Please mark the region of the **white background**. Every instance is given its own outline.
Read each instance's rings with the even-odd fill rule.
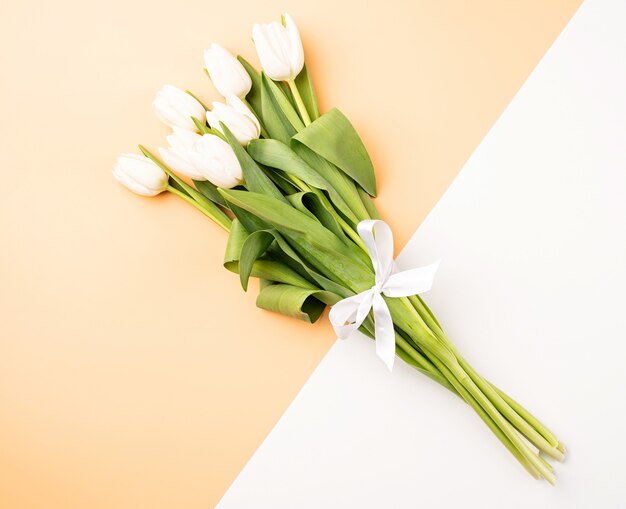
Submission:
[[[469,407],[430,380],[398,361],[391,375],[375,355],[372,341],[359,337],[335,344],[288,410],[221,501],[219,509],[394,508],[595,508],[626,508],[626,178],[626,1],[592,0],[584,4],[462,170],[457,179],[403,251],[398,264],[405,268],[442,259],[434,288],[426,297],[450,336],[475,367],[546,422],[569,447],[567,462],[557,465],[558,487],[534,480],[523,470]]]

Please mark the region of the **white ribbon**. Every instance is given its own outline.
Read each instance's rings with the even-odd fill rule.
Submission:
[[[357,225],[357,231],[367,247],[375,273],[375,284],[368,290],[340,301],[331,308],[329,318],[339,338],[346,339],[359,328],[372,309],[374,317],[376,353],[392,371],[395,356],[395,337],[393,321],[386,303],[382,296],[393,297],[404,297],[424,293],[431,288],[439,262],[426,266],[400,272],[396,272],[393,256],[393,237],[390,227],[382,220],[364,220]]]

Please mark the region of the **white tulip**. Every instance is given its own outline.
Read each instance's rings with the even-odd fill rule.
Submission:
[[[272,79],[278,81],[286,81],[293,80],[302,70],[304,63],[304,53],[298,29],[291,17],[286,12],[283,16],[284,26],[277,22],[266,24],[254,24],[252,36],[264,72]]]
[[[208,180],[220,188],[231,188],[241,183],[243,178],[241,167],[238,160],[229,144],[214,134],[206,134],[202,135],[179,128],[174,128],[174,133],[166,138],[171,147],[167,149],[160,148],[159,152],[166,164],[176,171],[195,180]]]
[[[218,102],[213,102],[213,109],[206,112],[206,118],[209,125],[218,131],[223,132],[220,122],[224,123],[233,134],[237,140],[241,145],[246,146],[253,139],[259,138],[260,134],[260,125],[256,117],[241,99],[235,96],[228,96],[226,99],[226,104]]]
[[[242,98],[246,96],[250,90],[252,85],[251,79],[242,64],[229,52],[220,45],[213,43],[210,48],[204,50],[204,59],[205,67],[215,87],[220,94],[225,97],[232,95]]]
[[[144,156],[130,153],[131,154],[121,154],[118,158],[113,170],[113,175],[115,179],[129,189],[137,194],[145,196],[155,196],[166,190],[168,183],[168,175],[152,161],[148,158]]]
[[[205,114],[205,109],[196,99],[187,93],[180,89],[171,85],[164,85],[158,93],[152,104],[153,109],[157,116],[162,122],[170,127],[178,127],[194,131],[198,130],[197,129],[191,117],[202,119]]]
[[[192,154],[191,158],[194,165],[199,172],[208,180],[219,187],[226,188],[231,188],[241,183],[243,179],[241,166],[235,154],[229,144],[217,136],[212,134],[205,134],[195,143],[195,150]]]
[[[159,152],[164,162],[171,168],[177,172],[187,177],[197,180],[206,180],[203,174],[197,170],[191,159],[191,155],[195,149],[195,143],[202,137],[195,132],[177,127],[173,127],[173,133],[167,136],[166,139],[170,148],[158,148]]]

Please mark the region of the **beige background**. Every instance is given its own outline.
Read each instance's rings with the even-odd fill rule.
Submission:
[[[65,508],[212,507],[284,410],[331,343],[334,335],[326,322],[310,326],[255,309],[253,291],[244,295],[235,276],[220,268],[225,239],[222,232],[177,198],[140,199],[117,185],[109,175],[115,156],[141,142],[156,149],[168,131],[155,120],[149,105],[155,92],[165,82],[192,89],[205,101],[218,98],[202,72],[202,49],[214,39],[256,62],[250,36],[252,22],[269,20],[287,8],[298,23],[323,108],[338,104],[358,128],[378,169],[381,209],[394,227],[399,247],[408,239],[577,7],[578,0],[340,2],[326,0],[281,2],[129,1],[92,2],[63,0],[56,2],[4,2],[0,8],[2,190],[0,194],[0,508]]]

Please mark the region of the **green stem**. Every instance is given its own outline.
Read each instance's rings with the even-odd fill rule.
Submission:
[[[533,427],[525,420],[512,408],[505,401],[494,389],[491,385],[486,382],[462,357],[458,355],[459,362],[461,366],[474,382],[498,410],[512,425],[540,450],[555,459],[561,461],[564,455],[553,446]]]
[[[458,396],[459,394],[455,388],[441,373],[438,369],[405,339],[396,331],[396,344],[398,348],[397,355],[405,361],[429,377],[436,382],[445,387]]]
[[[536,479],[540,478],[541,474],[532,462],[523,454],[518,449],[505,433],[503,432],[494,420],[483,408],[479,403],[444,364],[434,358],[433,362],[442,372],[458,392],[461,396],[487,425],[494,434],[513,455],[524,468]]]
[[[432,363],[419,352],[397,331],[395,333],[397,347],[398,345],[397,355],[410,365],[435,381],[457,395],[459,395],[454,388]],[[359,330],[369,338],[375,340],[375,326],[372,316],[368,315]]]
[[[476,400],[480,405],[490,416],[502,431],[519,451],[525,456],[548,482],[555,484],[556,479],[550,469],[546,467],[545,462],[540,461],[537,455],[532,452],[527,444],[523,440],[518,431],[510,424],[473,381],[459,365],[453,373]]]
[[[192,197],[173,187],[168,185],[166,190],[177,196],[181,198],[188,203],[192,205],[197,209],[216,223],[228,232],[230,231],[231,221],[229,217],[224,214],[219,215],[215,215],[213,211],[209,210],[196,201]]]
[[[496,385],[490,384],[496,393],[514,410],[540,433],[550,445],[554,447],[559,451],[564,454],[565,450],[564,446],[559,441],[555,435],[542,423],[520,404],[497,387]]]
[[[429,327],[432,330],[451,345],[462,367],[486,395],[489,399],[516,428],[541,451],[560,461],[563,459],[563,452],[558,449],[558,440],[548,429],[529,412],[502,391],[482,378],[460,354],[447,338],[432,312],[419,296],[413,296],[408,299]]]
[[[448,354],[448,350],[453,353],[454,358],[450,360],[441,357],[433,352],[425,350],[424,352],[431,361],[449,380],[460,393],[457,382],[461,384],[483,410],[526,460],[551,484],[555,484],[555,477],[551,470],[546,466],[546,462],[541,460],[530,448],[518,431],[502,414],[478,386],[458,362],[453,348],[449,341],[438,338],[443,348],[441,352]],[[417,323],[424,323],[424,320],[418,311],[413,308],[409,299],[401,298]],[[449,378],[445,373],[450,373],[455,380]]]
[[[305,125],[306,126],[310,125],[311,121],[294,79],[286,80],[291,90],[301,117]]]

